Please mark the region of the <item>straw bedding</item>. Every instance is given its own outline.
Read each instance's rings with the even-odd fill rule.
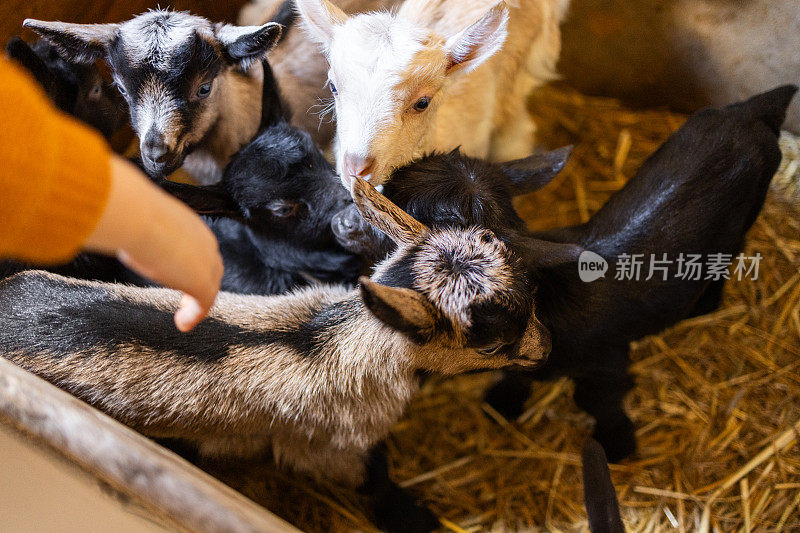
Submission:
[[[638,429],[639,455],[611,468],[629,531],[699,531],[706,525],[713,531],[800,531],[800,356],[800,175],[800,142],[793,136],[783,135],[784,162],[766,206],[749,237],[746,253],[763,255],[758,280],[730,282],[720,311],[682,323],[663,334],[637,343],[632,354],[637,385],[626,406]],[[426,502],[442,517],[445,531],[586,531],[580,476],[580,450],[591,429],[591,419],[576,408],[571,399],[572,386],[567,380],[536,385],[526,413],[518,421],[505,421],[481,401],[483,390],[496,377],[489,374],[428,381],[388,440],[393,477]],[[549,188],[518,201],[518,210],[534,229],[583,221],[632,175],[647,156],[686,118],[663,110],[631,111],[613,100],[585,97],[564,86],[542,88],[531,101],[531,110],[539,126],[539,138],[551,146],[576,145],[571,163]],[[353,493],[279,473],[270,464],[202,465],[238,490],[307,531],[372,531]]]

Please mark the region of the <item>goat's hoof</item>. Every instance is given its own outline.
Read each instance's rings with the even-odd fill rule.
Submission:
[[[604,426],[598,425],[593,435],[594,439],[601,444],[610,463],[617,463],[635,454],[637,446],[634,432],[635,428],[632,422],[626,418],[625,420],[612,426]]]

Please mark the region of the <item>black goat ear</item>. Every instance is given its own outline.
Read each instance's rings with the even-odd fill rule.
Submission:
[[[174,182],[163,179],[158,183],[164,190],[185,203],[198,214],[214,218],[228,218],[241,221],[245,218],[239,207],[230,196],[220,185],[198,186]]]
[[[6,49],[8,56],[12,59],[18,62],[29,71],[48,94],[52,93],[55,83],[55,79],[51,71],[40,56],[39,57],[29,45],[19,37],[13,37],[7,44]]]
[[[112,42],[119,27],[119,24],[78,24],[53,21],[44,21],[32,19],[27,19],[23,22],[23,26],[32,29],[55,46],[64,58],[72,62],[88,64],[100,59],[105,55],[107,46]]]
[[[241,68],[246,69],[254,63],[263,59],[267,53],[280,39],[282,28],[280,24],[268,22],[260,26],[239,26],[228,24],[218,24],[215,28],[215,35],[224,49],[227,59],[232,63],[238,64]]]
[[[582,454],[583,472],[584,496],[590,531],[594,533],[624,533],[625,529],[620,514],[619,505],[615,489],[611,478],[606,456],[602,447],[596,440],[588,438]]]
[[[518,196],[540,189],[549,183],[565,166],[574,148],[570,145],[552,151],[535,154],[525,158],[503,163],[500,166],[509,180],[512,196]]]
[[[262,103],[259,132],[281,121],[289,121],[290,117],[284,105],[278,84],[270,65],[265,58],[262,62],[263,68],[263,79],[261,105]]]
[[[553,242],[534,238],[524,239],[522,246],[522,251],[525,261],[529,268],[551,268],[566,264],[577,262],[581,254],[586,250],[578,244]]]
[[[433,328],[434,324],[434,318],[430,306],[423,295],[411,289],[390,287],[376,283],[365,277],[360,277],[359,281],[361,296],[367,308],[380,320],[390,327],[407,335],[416,341],[422,342]]]

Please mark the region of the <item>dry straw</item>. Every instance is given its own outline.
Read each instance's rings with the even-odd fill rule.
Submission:
[[[659,336],[638,343],[632,354],[637,385],[626,403],[636,425],[640,448],[638,456],[611,468],[630,532],[688,531],[800,531],[800,374],[800,220],[798,213],[800,146],[797,138],[785,135],[781,142],[787,156],[765,209],[750,235],[746,251],[763,255],[758,281],[730,282],[720,311],[688,321]],[[592,423],[571,401],[572,386],[567,380],[535,386],[527,411],[518,421],[506,421],[481,401],[483,390],[494,378],[489,374],[432,380],[426,382],[405,418],[394,429],[388,443],[394,478],[431,506],[441,517],[444,531],[586,531],[580,476],[580,450]],[[645,158],[686,118],[663,110],[629,110],[613,100],[586,97],[564,87],[542,89],[530,103],[539,128],[539,137],[552,146],[575,144],[573,159],[553,185],[518,202],[519,211],[534,229],[583,221],[632,176]],[[356,494],[281,474],[262,462],[204,466],[244,493],[308,531],[373,531],[360,509]]]

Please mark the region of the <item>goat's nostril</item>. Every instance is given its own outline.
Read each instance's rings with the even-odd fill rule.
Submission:
[[[347,176],[355,176],[367,179],[371,174],[374,168],[374,158],[372,157],[357,156],[352,154],[346,154],[344,158],[344,169]]]
[[[162,135],[150,129],[145,138],[141,148],[142,155],[147,159],[153,162],[161,164],[167,162],[169,159],[169,149]]]

